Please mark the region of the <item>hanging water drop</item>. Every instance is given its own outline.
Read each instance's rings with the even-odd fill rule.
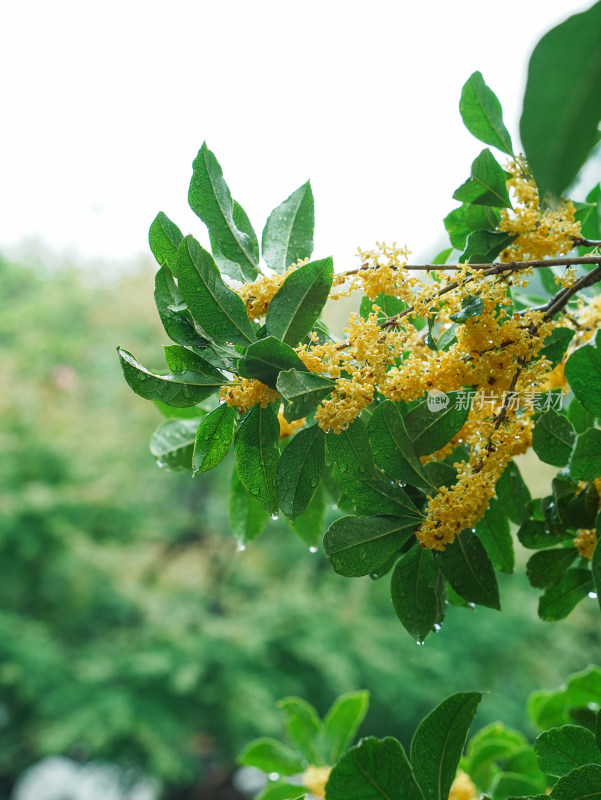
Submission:
[[[240,544],[237,548],[237,552],[243,552],[246,550],[246,546],[244,544]]]
[[[425,642],[424,640],[416,640],[416,642],[417,646],[421,647],[422,646],[426,643]]]
[[[314,546],[310,546],[309,548],[309,552],[314,554],[318,552],[318,548]]]
[[[269,773],[268,777],[270,781],[275,781],[279,780],[280,776],[280,774],[276,772],[272,772],[270,773]]]
[[[597,592],[592,591],[588,593],[588,597],[592,599],[597,599],[598,595],[597,596]]]
[[[270,516],[273,521],[274,519],[274,521],[279,519],[279,514],[271,514]]]
[[[442,624],[436,623],[435,623],[433,627],[433,632],[435,633],[439,633],[442,629]]]

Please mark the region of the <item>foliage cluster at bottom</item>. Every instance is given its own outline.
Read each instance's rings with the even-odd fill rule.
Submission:
[[[601,800],[601,668],[593,666],[570,677],[560,689],[533,693],[527,707],[533,725],[540,732],[533,745],[521,733],[494,722],[473,735],[465,749],[468,732],[483,694],[479,692],[456,693],[443,700],[416,728],[407,754],[398,739],[368,736],[351,746],[368,708],[368,692],[354,692],[339,697],[321,720],[313,707],[300,698],[288,697],[279,703],[286,716],[287,745],[269,737],[252,741],[240,756],[240,764],[261,768],[270,778],[257,800],[302,800],[309,795],[335,800],[441,800],[505,800]]]

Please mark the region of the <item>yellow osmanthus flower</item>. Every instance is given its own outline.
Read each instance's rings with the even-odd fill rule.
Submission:
[[[404,268],[410,251],[404,246],[397,246],[395,242],[390,246],[383,242],[377,242],[374,250],[364,250],[359,247],[357,253],[362,263],[360,268],[349,273],[337,275],[334,279],[334,285],[338,290],[332,294],[332,300],[352,295],[355,291],[360,290],[369,298],[374,301],[379,294],[399,297],[403,299],[401,292],[405,293],[418,283],[419,279],[409,274]]]
[[[311,765],[307,769],[303,774],[301,779],[304,786],[316,797],[321,798],[325,798],[326,786],[332,770],[331,766],[319,767]]]
[[[349,321],[347,345],[344,350],[329,348],[328,376],[338,379],[329,399],[321,402],[315,414],[315,419],[323,430],[338,433],[349,425],[373,399],[376,387],[386,380],[386,369],[401,355],[407,339],[402,331],[383,331],[377,321],[379,308],[374,305],[374,310],[365,320],[355,313],[350,315]],[[297,351],[310,371],[323,371],[318,364],[314,364],[310,359],[316,357],[316,352],[324,353],[324,345]],[[341,377],[343,368],[347,375]]]
[[[268,405],[280,397],[279,393],[257,380],[236,377],[231,383],[221,388],[219,392],[219,399],[221,403],[225,403],[229,406],[236,407],[243,413],[259,403],[264,408]]]
[[[474,784],[468,774],[459,769],[451,786],[448,800],[478,800],[479,794]]]
[[[580,529],[574,540],[574,545],[581,557],[591,560],[594,552],[597,541],[597,538],[595,529]]]
[[[514,209],[502,209],[498,230],[516,236],[513,242],[500,254],[501,262],[536,260],[568,253],[573,248],[573,239],[581,236],[581,225],[575,219],[575,207],[571,201],[561,201],[554,207],[550,205],[541,208],[538,189],[523,156],[517,156],[504,167],[511,175],[508,185],[516,201]]]
[[[336,387],[332,392],[330,398],[322,401],[315,413],[315,418],[321,428],[325,431],[332,431],[337,434],[348,427],[351,423],[372,400],[374,395],[374,384],[370,383],[365,370],[357,370],[351,379],[340,378],[336,383]]]
[[[465,529],[473,528],[486,511],[495,491],[496,484],[506,466],[514,456],[523,452],[530,440],[532,423],[529,418],[517,418],[509,414],[506,422],[496,431],[492,419],[480,424],[472,440],[468,442],[472,448],[469,460],[456,464],[458,471],[457,482],[450,487],[442,486],[436,495],[428,498],[427,517],[415,534],[422,546],[430,549],[443,550]]]
[[[272,299],[277,293],[288,276],[299,267],[307,263],[310,259],[306,258],[300,259],[289,267],[284,274],[260,275],[254,282],[245,284],[236,290],[237,294],[241,297],[245,304],[250,320],[258,319],[266,314]]]

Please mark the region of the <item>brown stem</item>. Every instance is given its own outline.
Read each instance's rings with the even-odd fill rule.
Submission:
[[[502,271],[517,271],[530,268],[536,269],[554,266],[573,266],[599,263],[599,256],[567,257],[569,256],[528,261],[514,261],[503,263],[495,263],[491,262],[475,264],[470,264],[471,269],[486,270],[493,266],[498,268]],[[457,270],[461,268],[462,264],[453,265],[449,264],[438,265],[430,264],[422,265],[408,265],[392,268],[410,271],[434,271]],[[360,267],[339,274],[346,276],[351,276],[367,270],[375,268],[368,264],[364,264]],[[585,246],[601,246],[601,241],[595,242],[588,240],[575,240],[574,244],[581,244]]]

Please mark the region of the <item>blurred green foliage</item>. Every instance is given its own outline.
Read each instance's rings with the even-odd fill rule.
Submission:
[[[0,416],[0,779],[8,785],[28,765],[49,753],[116,762],[159,778],[168,792],[200,780],[204,767],[216,760],[230,766],[244,742],[258,735],[273,735],[280,729],[275,699],[291,694],[308,697],[322,714],[337,694],[366,687],[372,691],[371,710],[360,732],[409,739],[417,720],[451,691],[492,690],[477,720],[481,726],[497,718],[526,731],[525,700],[533,688],[555,686],[570,672],[584,668],[599,651],[600,638],[593,600],[552,628],[536,618],[536,602],[518,575],[506,577],[502,589],[504,612],[455,608],[447,617],[444,642],[433,637],[420,649],[405,636],[390,610],[386,583],[371,585],[370,578],[350,581],[333,574],[322,554],[311,554],[281,520],[270,524],[266,535],[239,554],[227,525],[226,510],[232,463],[229,459],[200,483],[183,474],[162,474],[143,445],[161,418],[159,411],[131,393],[123,380],[113,345],[128,340],[151,366],[157,342],[166,340],[150,301],[152,278],[149,266],[110,285],[78,270],[46,271],[0,260],[0,350],[2,358]]]

